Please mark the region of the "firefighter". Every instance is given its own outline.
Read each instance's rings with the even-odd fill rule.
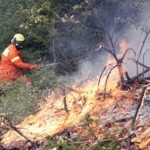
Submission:
[[[1,80],[6,83],[10,82],[11,81],[18,81],[18,79],[22,79],[29,85],[31,85],[31,81],[30,80],[27,76],[22,73],[22,70],[27,70],[25,71],[33,70],[37,70],[39,66],[23,62],[21,54],[21,50],[23,47],[25,41],[25,37],[22,34],[18,33],[19,34],[15,34],[11,41],[11,43],[2,53],[1,57],[0,72],[0,80]]]

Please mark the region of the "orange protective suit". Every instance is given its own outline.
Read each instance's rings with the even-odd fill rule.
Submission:
[[[27,76],[22,73],[21,69],[26,70],[33,70],[35,69],[35,65],[27,64],[29,63],[24,63],[22,60],[21,52],[18,50],[14,44],[10,44],[3,52],[1,57],[0,72],[0,80],[4,81],[5,82],[11,81],[15,81],[20,78],[23,78],[25,80],[27,84],[31,84],[30,80],[27,77]]]

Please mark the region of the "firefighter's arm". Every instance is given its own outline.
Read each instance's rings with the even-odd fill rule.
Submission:
[[[28,63],[24,63],[20,57],[18,56],[17,56],[11,59],[12,64],[13,63],[18,67],[22,69],[29,70],[34,70],[38,69],[38,66],[36,65],[32,65]]]

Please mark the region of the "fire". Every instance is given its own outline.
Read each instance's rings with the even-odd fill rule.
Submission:
[[[45,102],[41,107],[41,108],[36,114],[28,116],[23,122],[15,127],[24,135],[33,142],[40,141],[45,141],[46,138],[53,136],[58,133],[66,129],[73,127],[74,125],[79,126],[82,122],[86,115],[89,114],[94,118],[96,122],[98,121],[99,126],[92,125],[96,132],[97,139],[103,138],[106,131],[102,131],[106,128],[105,126],[106,124],[115,122],[115,120],[121,120],[125,117],[128,119],[133,116],[133,112],[131,108],[136,106],[136,102],[133,99],[133,91],[122,91],[116,88],[117,83],[119,80],[118,70],[117,68],[112,71],[110,75],[108,84],[107,85],[107,91],[103,91],[106,85],[107,74],[108,72],[102,77],[99,87],[98,88],[98,84],[99,76],[95,79],[87,81],[80,85],[74,84],[70,87],[64,86],[65,90],[66,91],[64,95],[60,94],[61,88],[55,89],[51,94],[46,97]],[[20,148],[22,145],[26,144],[27,139],[20,135],[14,130],[11,130],[4,134],[1,142],[4,147],[8,148],[12,148],[16,147]],[[121,132],[122,130],[118,131],[118,128],[125,128],[130,126],[124,123],[125,124],[115,124],[116,129],[114,134],[119,137],[122,133]],[[125,41],[121,41],[124,43],[120,44],[120,49],[126,48],[127,44]],[[110,94],[104,101],[103,97],[103,92],[107,92]],[[116,62],[111,58],[109,58],[106,64],[111,64]],[[124,51],[121,50],[121,56]],[[65,107],[64,101],[67,103]]]
[[[41,141],[45,139],[46,137],[51,136],[61,131],[74,125],[79,124],[82,119],[89,113],[97,107],[98,103],[96,99],[98,87],[97,86],[98,80],[98,76],[96,80],[91,80],[84,83],[80,86],[77,86],[75,83],[70,89],[66,90],[66,95],[58,95],[59,93],[59,89],[53,92],[46,98],[45,103],[41,106],[41,110],[34,115],[30,115],[29,117],[25,118],[23,122],[15,127],[24,135],[29,139],[34,142],[35,141]],[[20,135],[15,131],[9,130],[2,138],[2,142],[5,147],[10,148],[14,146],[13,140],[14,141],[15,139],[15,146],[17,145],[18,147],[24,143],[25,145],[26,139]],[[99,91],[103,90],[106,78],[107,77],[103,77],[99,88]],[[115,81],[114,80],[111,82],[109,82],[108,89],[112,89],[114,86]],[[66,112],[64,108],[64,97],[65,97],[67,105],[67,109],[69,110],[69,113]]]
[[[64,96],[59,96],[59,99],[52,99],[51,95],[48,97],[44,105],[40,111],[36,114],[28,117],[20,124],[16,126],[24,135],[33,141],[43,140],[44,139],[48,136],[52,136],[57,133],[64,130],[64,129],[69,127],[73,125],[73,124],[77,124],[82,120],[84,116],[94,108],[96,104],[97,103],[93,101],[95,96],[95,89],[90,86],[94,85],[90,83],[88,87],[84,85],[82,88],[76,89],[79,93],[72,91],[66,94],[67,108],[68,106],[69,112],[70,113],[65,113],[63,101]],[[3,137],[2,143],[6,146],[4,147],[9,147],[13,145],[13,141],[15,140],[16,141],[18,145],[23,142],[25,143],[26,140],[16,132],[14,131],[8,131]],[[79,92],[83,90],[84,88],[84,93]],[[82,109],[81,111],[81,107],[83,107]]]
[[[57,133],[73,125],[74,124],[78,124],[85,116],[87,114],[92,111],[93,108],[97,106],[97,101],[95,101],[95,97],[97,92],[98,86],[97,88],[98,76],[97,79],[88,81],[81,86],[77,87],[76,85],[72,85],[71,89],[76,89],[73,91],[67,92],[65,96],[69,113],[66,113],[64,109],[64,104],[63,102],[64,96],[60,95],[55,95],[55,93],[54,92],[49,95],[46,100],[44,105],[43,105],[41,110],[37,113],[28,117],[20,124],[16,126],[21,132],[24,135],[33,141],[43,140],[44,139],[48,136],[52,136]],[[16,141],[18,145],[23,142],[24,144],[26,140],[20,135],[15,131],[9,131],[3,136],[2,141],[3,145],[7,147],[11,147],[13,144],[14,139]],[[115,84],[118,77],[116,77],[116,71],[115,71],[110,78],[111,78],[111,82],[109,82],[108,89],[110,89],[115,88]],[[101,83],[99,90],[103,90],[105,84],[106,76],[102,78]]]

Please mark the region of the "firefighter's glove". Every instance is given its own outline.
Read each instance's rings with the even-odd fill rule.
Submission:
[[[38,70],[39,68],[39,66],[37,65],[31,65],[30,69],[33,70]]]

